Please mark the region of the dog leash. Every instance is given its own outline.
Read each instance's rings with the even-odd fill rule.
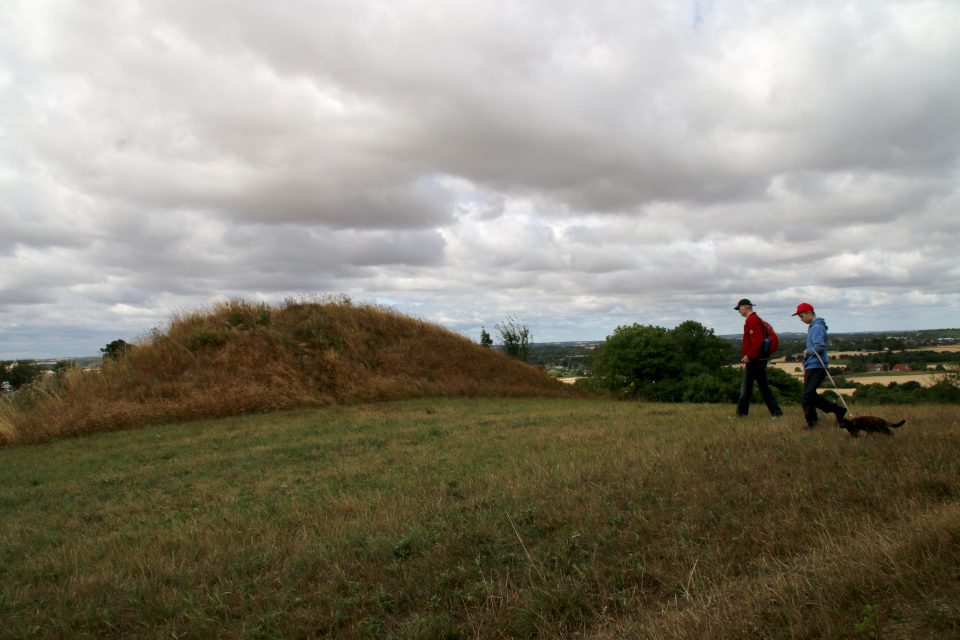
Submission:
[[[814,351],[815,354],[823,366],[826,373],[831,382],[835,388],[840,399],[844,407],[851,418],[855,417],[852,412],[847,405],[844,399],[844,395],[840,393],[839,389],[831,375],[828,368],[821,357],[818,352]]]

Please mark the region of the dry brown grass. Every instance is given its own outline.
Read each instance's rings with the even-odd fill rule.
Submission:
[[[586,396],[586,392],[562,384],[537,369],[480,346],[440,326],[409,317],[383,306],[354,303],[344,296],[291,299],[276,308],[235,300],[173,317],[166,331],[154,331],[117,360],[107,360],[99,372],[69,371],[23,393],[0,409],[0,443],[7,445],[42,442],[53,438],[141,427],[149,424],[245,414],[259,411],[436,396],[487,397],[548,396]]]
[[[798,407],[781,419],[729,420],[729,405],[659,404],[538,398],[502,400],[429,398],[181,423],[0,451],[0,638],[197,638],[478,639],[810,639],[955,640],[960,634],[960,416],[955,405],[873,406],[868,413],[908,421],[895,435],[853,438],[835,426],[809,431]]]

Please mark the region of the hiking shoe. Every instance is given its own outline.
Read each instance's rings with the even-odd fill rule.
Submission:
[[[845,408],[841,408],[841,409],[835,412],[835,414],[837,418],[838,423],[842,420],[847,413],[847,409]]]
[[[775,420],[783,418],[783,415],[785,415],[781,412],[782,413],[772,414],[771,419],[773,419]]]
[[[811,430],[816,428],[818,423],[816,422],[808,422],[806,426],[805,425],[804,430]]]

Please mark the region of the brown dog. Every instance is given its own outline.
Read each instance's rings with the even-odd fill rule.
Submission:
[[[870,416],[862,416],[854,418],[838,419],[838,426],[847,430],[852,437],[857,437],[859,431],[865,431],[869,433],[882,433],[886,435],[892,435],[891,428],[897,428],[905,424],[905,419],[897,423],[892,423],[878,417]]]

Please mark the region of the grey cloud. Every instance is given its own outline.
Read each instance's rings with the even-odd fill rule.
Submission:
[[[115,2],[94,5],[65,2],[7,4],[0,11],[0,289],[4,294],[0,323],[44,325],[53,333],[75,324],[130,329],[184,306],[227,295],[276,297],[299,291],[342,290],[359,297],[391,298],[471,332],[475,320],[521,311],[554,327],[537,333],[610,332],[609,323],[682,319],[690,312],[737,330],[729,298],[762,296],[783,312],[805,295],[829,303],[839,326],[955,317],[960,276],[954,256],[960,225],[960,8],[953,2],[752,3],[592,2],[354,2]]]
[[[0,309],[7,310],[11,310],[18,305],[32,305],[55,302],[55,297],[40,291],[25,289],[12,289],[8,290],[0,289]]]

